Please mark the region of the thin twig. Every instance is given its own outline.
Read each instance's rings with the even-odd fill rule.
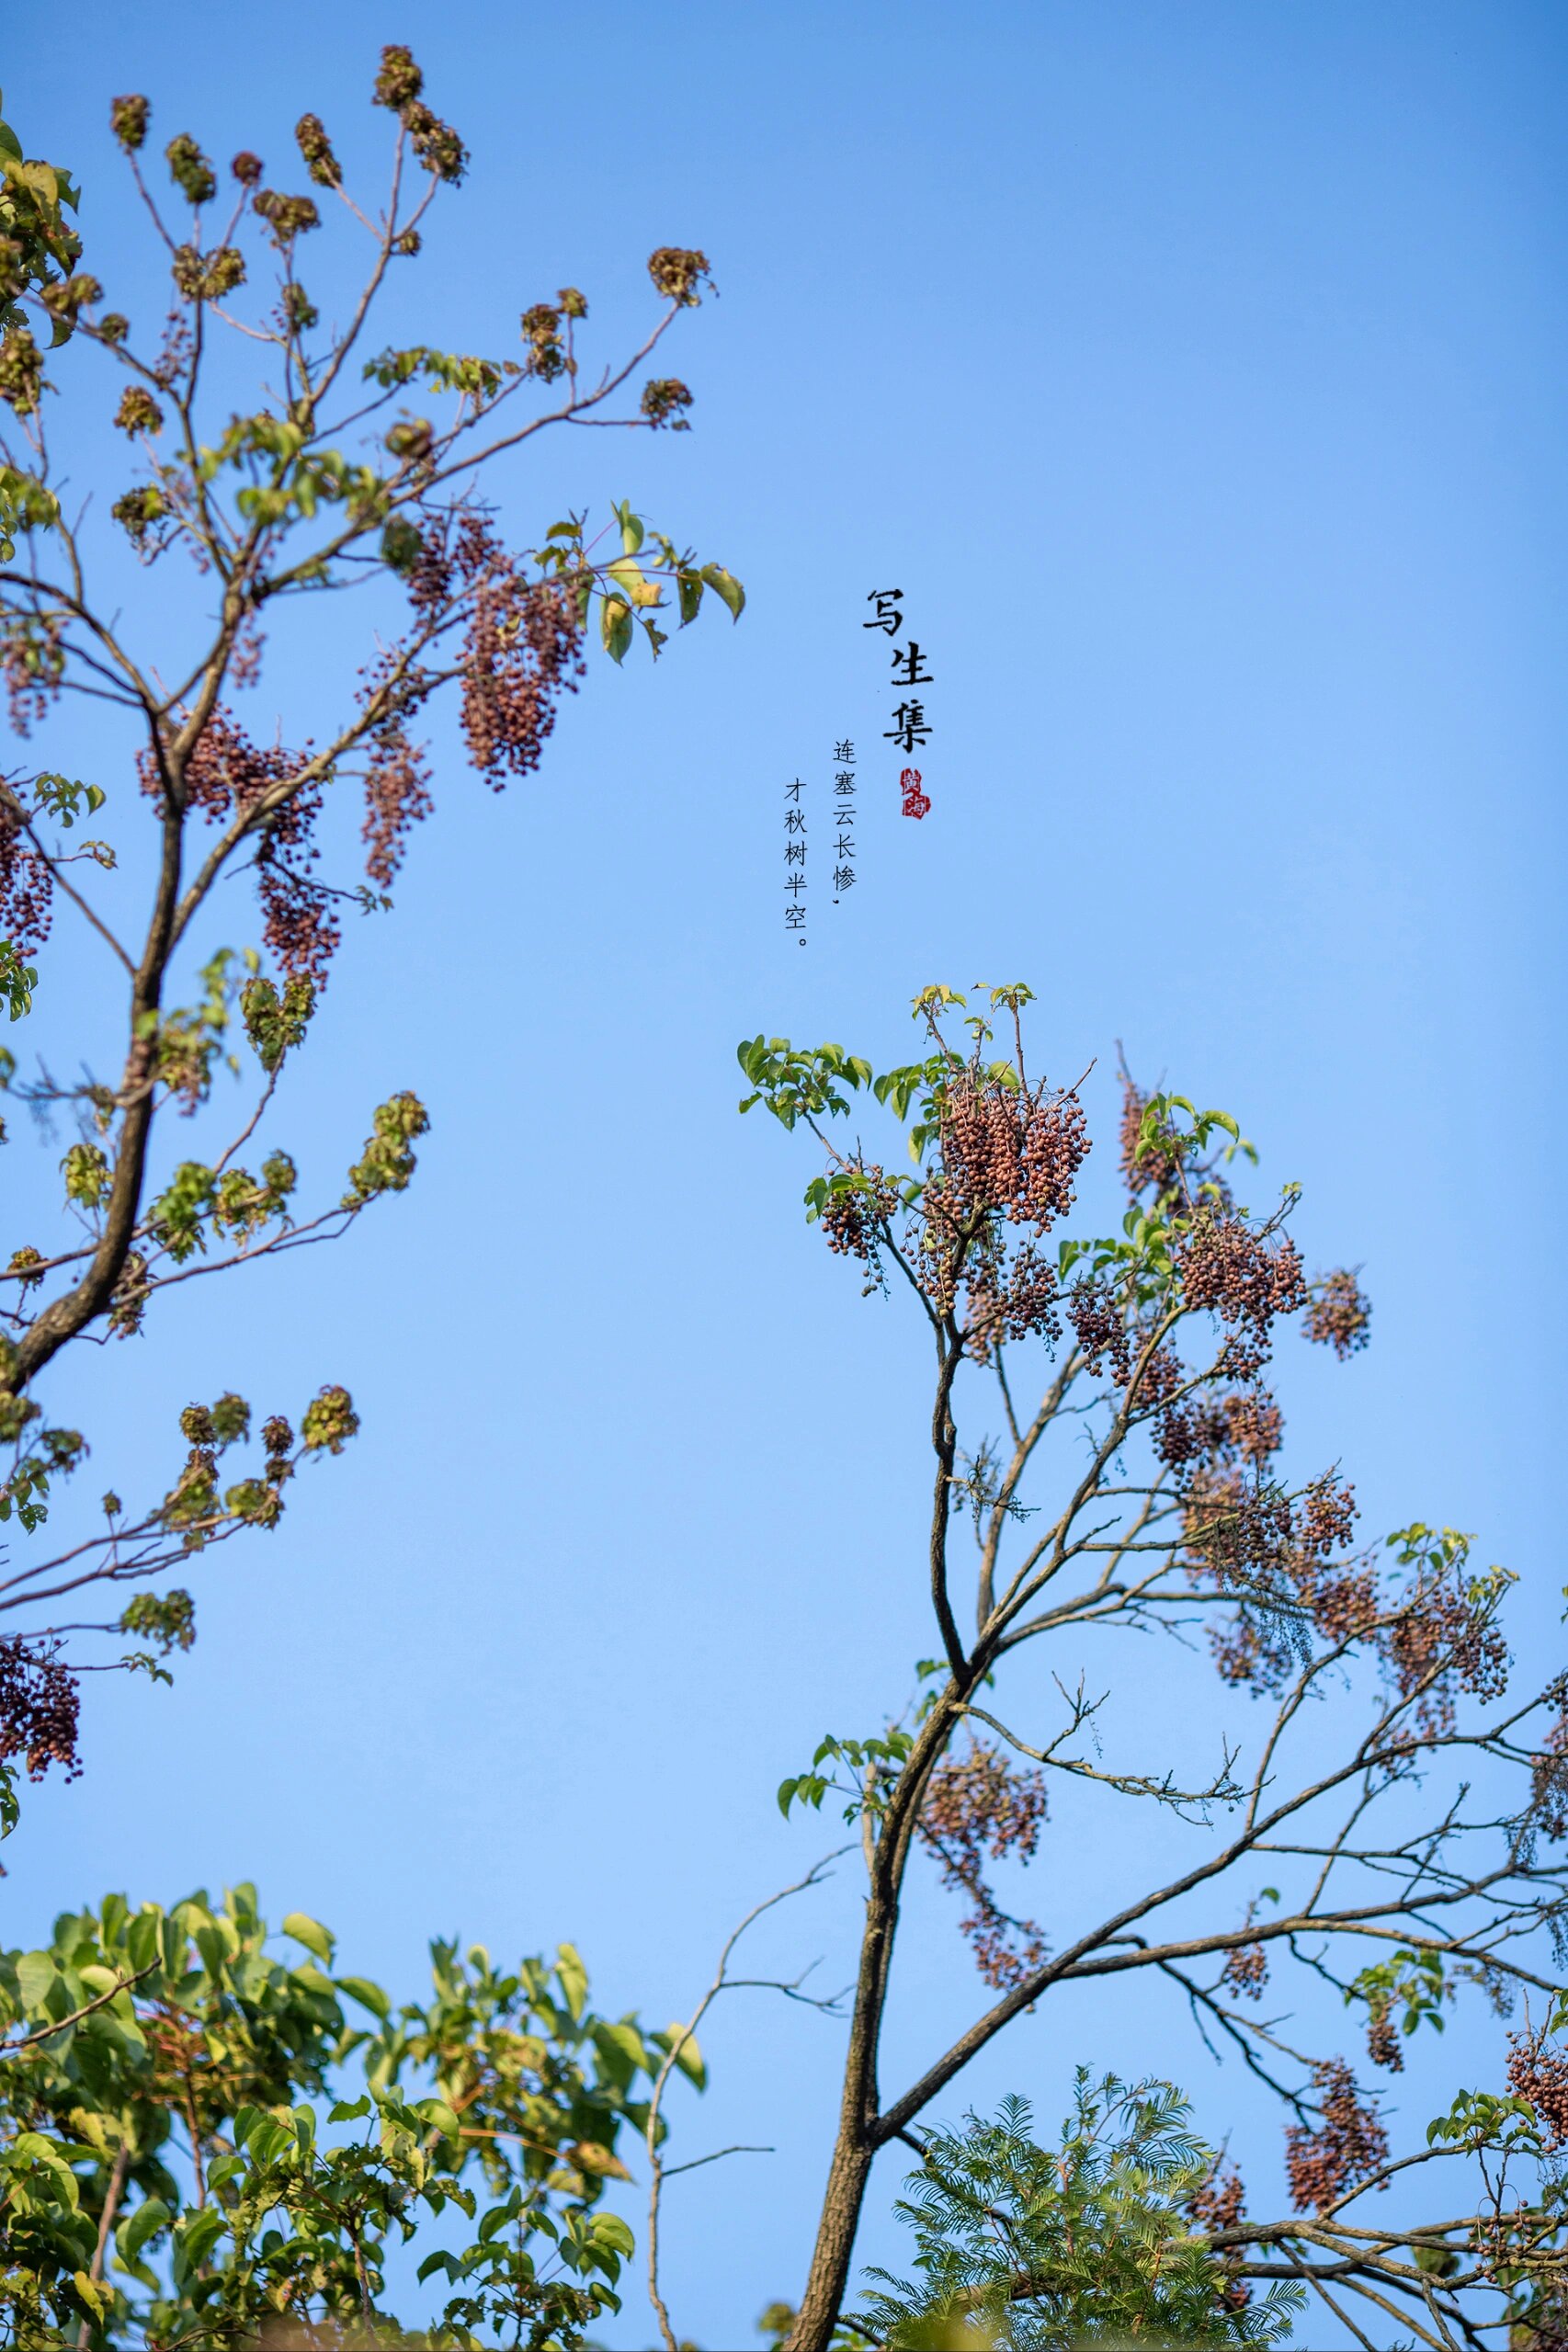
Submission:
[[[155,1960],[133,1973],[125,1976],[106,1991],[64,2017],[11,2042],[0,2044],[0,2057],[13,2056],[35,2044],[51,2039],[116,1999],[119,1994],[138,1983],[162,1964]]]
[[[723,1945],[714,1977],[687,2024],[673,2030],[670,2047],[655,2078],[649,2104],[644,2137],[650,2165],[648,2221],[647,2281],[649,2296],[666,2352],[680,2352],[658,2280],[660,2210],[665,2182],[677,2174],[733,2153],[767,2153],[771,2150],[732,2148],[676,2167],[665,2167],[659,2153],[662,2100],[672,2072],[687,2042],[692,2042],[707,2011],[722,1991],[749,1987],[781,1991],[799,1998],[799,1979],[793,1986],[764,1980],[731,1980],[727,1973],[730,1958],[741,1939],[756,1920],[778,1903],[822,1882],[834,1862],[852,1848],[845,1845],[819,1860],[804,1878],[766,1898],[746,1914]],[[824,2001],[814,2005],[827,2009],[835,2004]]]

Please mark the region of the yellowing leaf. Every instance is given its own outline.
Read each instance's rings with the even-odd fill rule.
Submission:
[[[292,1911],[282,1921],[283,1932],[303,1945],[319,1958],[324,1964],[331,1967],[335,1941],[327,1929],[306,1915]]]
[[[668,2041],[675,2046],[675,2063],[694,2084],[699,2090],[705,2089],[707,2082],[706,2066],[695,2037],[680,2024],[674,2024],[668,2029]]]
[[[648,580],[639,565],[630,556],[624,555],[606,567],[608,575],[613,579],[637,608],[657,607],[662,601],[661,590]]]
[[[619,595],[604,598],[601,612],[601,633],[605,649],[619,665],[622,661],[632,636],[633,616],[630,607]]]
[[[102,2286],[83,2270],[77,2270],[74,2275],[74,2284],[79,2297],[96,2317],[102,2318],[108,2309],[108,2300]]]

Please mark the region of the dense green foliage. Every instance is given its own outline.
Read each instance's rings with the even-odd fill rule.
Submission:
[[[81,256],[81,239],[64,214],[77,210],[80,193],[64,169],[26,154],[20,137],[4,116],[4,101],[0,97],[0,338],[27,328],[26,301],[34,299],[50,317],[51,345],[68,340],[74,324],[70,309],[57,299]],[[0,462],[0,561],[10,561],[15,551],[14,533],[29,520],[50,520],[55,512],[53,495],[34,490],[27,472]],[[5,344],[0,342],[0,382],[6,375]],[[6,986],[4,956],[0,956],[0,991]]]
[[[881,2285],[855,2317],[873,2342],[898,2348],[1006,2347],[1006,2352],[1064,2352],[1092,2343],[1257,2346],[1282,2341],[1304,2301],[1302,2289],[1277,2286],[1252,2301],[1191,2221],[1191,2207],[1212,2182],[1219,2160],[1192,2130],[1188,2103],[1167,2084],[1127,2085],[1110,2075],[1096,2083],[1081,2068],[1059,2146],[1047,2150],[1033,2141],[1029,2104],[1009,2097],[991,2121],[971,2115],[962,2130],[934,2132],[897,2210],[915,2235],[917,2279],[900,2283],[880,2269],[869,2275]]]
[[[334,1971],[334,1938],[318,1922],[295,1913],[283,1925],[295,1953],[279,1958],[246,1885],[214,1905],[199,1893],[165,1911],[108,1896],[97,1912],[62,1916],[47,1948],[0,1954],[0,2342],[33,2348],[72,2339],[89,2348],[212,2345],[335,2340],[459,2346],[502,2341],[570,2347],[596,2314],[618,2307],[616,2285],[632,2233],[602,2201],[606,2182],[628,2176],[616,2147],[623,2129],[646,2130],[648,2092],[672,2039],[591,2010],[585,1968],[572,1948],[502,1971],[483,1949],[433,1943],[429,1994],[399,2006],[374,1982]],[[411,2334],[388,2314],[408,2298],[437,2305],[434,2323]],[[676,2062],[700,2083],[701,2058],[688,2040]],[[392,2287],[388,2258],[406,2246]]]

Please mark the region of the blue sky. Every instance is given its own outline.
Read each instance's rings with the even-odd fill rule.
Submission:
[[[1300,1460],[1345,1460],[1370,1528],[1445,1520],[1517,1569],[1531,1656],[1560,1643],[1554,1471],[1563,1277],[1549,1219],[1561,1162],[1565,320],[1562,15],[1536,5],[1069,6],[669,7],[643,17],[453,3],[428,29],[365,6],[123,9],[85,0],[65,44],[5,58],[6,115],[83,179],[89,259],[118,295],[147,260],[104,123],[112,93],[147,89],[159,130],[280,155],[305,106],[368,157],[365,92],[382,40],[410,39],[474,164],[429,242],[430,339],[506,350],[519,307],[575,282],[611,351],[646,313],[645,253],[672,241],[709,252],[722,295],[682,324],[667,364],[697,392],[690,436],[584,436],[540,448],[501,493],[520,538],[573,503],[625,497],[744,579],[751,604],[616,676],[597,661],[535,783],[494,801],[439,734],[440,817],[418,837],[394,916],[353,932],[277,1134],[329,1188],[386,1092],[413,1085],[434,1116],[416,1183],[342,1247],[178,1297],[136,1354],[97,1353],[61,1391],[94,1438],[93,1482],[131,1488],[187,1398],[234,1385],[270,1406],[346,1381],[365,1420],[352,1453],[305,1480],[281,1532],[201,1572],[201,1640],[174,1689],[95,1688],[81,1783],[37,1794],[6,1853],[6,1940],[110,1884],[161,1898],[237,1876],[334,1924],[349,1966],[412,1984],[428,1935],[459,1932],[504,1951],[576,1940],[606,2005],[684,2014],[733,1919],[832,1840],[778,1821],[771,1791],[824,1732],[869,1729],[918,1655],[925,1355],[910,1317],[869,1300],[800,1221],[807,1148],[736,1114],[735,1040],[760,1028],[902,1059],[917,985],[1028,977],[1047,1064],[1109,1115],[1115,1052],[1242,1115],[1270,1185],[1300,1179],[1308,1261],[1363,1265],[1376,1344],[1349,1368],[1293,1363],[1284,1390]],[[796,2291],[828,2142],[838,2028],[748,1994],[709,2035],[715,2082],[686,2144],[777,2143],[679,2185],[669,2274],[677,2326],[709,2346],[748,2344],[763,2301]],[[1170,2012],[1083,1999],[987,2060],[969,2095],[1023,2089],[1053,2113],[1074,2060],[1171,2072],[1252,2160],[1265,2203],[1278,2131]],[[797,773],[825,801],[836,738],[863,744],[860,881],[799,949],[781,923],[781,792]],[[868,590],[899,584],[935,671],[924,824],[902,820]],[[890,2074],[945,2041],[973,1982],[940,1900],[916,1897]],[[257,702],[324,712],[362,656],[347,617],[279,651]],[[843,1879],[769,1928],[768,1962],[846,1977],[854,1889]],[[1064,1823],[1036,1866],[1028,1903],[1049,1926],[1097,1884],[1101,1858]],[[101,975],[62,925],[39,1019],[74,1054]],[[1492,2044],[1454,2035],[1401,2088],[1424,2119]],[[50,758],[126,790],[123,745],[85,728]],[[1154,1660],[1137,1704],[1169,1716]],[[613,2343],[647,2340],[635,2302]]]

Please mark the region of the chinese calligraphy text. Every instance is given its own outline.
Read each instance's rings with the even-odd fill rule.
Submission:
[[[801,945],[806,944],[806,887],[807,825],[802,798],[805,788],[802,780],[797,778],[785,789],[785,928],[799,935]]]
[[[835,764],[833,820],[836,835],[834,845],[835,866],[832,877],[835,904],[856,881],[853,860],[857,853],[852,830],[855,820],[856,778],[854,769],[856,755],[853,741],[846,738],[835,744],[834,750]]]
[[[912,638],[904,646],[892,645],[892,671],[894,686],[906,690],[892,710],[892,724],[883,735],[907,756],[926,744],[933,731],[922,699],[907,690],[934,683],[923,647]],[[884,632],[890,640],[896,640],[903,625],[903,590],[870,591],[867,600],[873,604],[875,613],[861,626]],[[920,790],[920,771],[905,768],[901,778],[903,815],[923,817],[931,805],[930,798]]]

